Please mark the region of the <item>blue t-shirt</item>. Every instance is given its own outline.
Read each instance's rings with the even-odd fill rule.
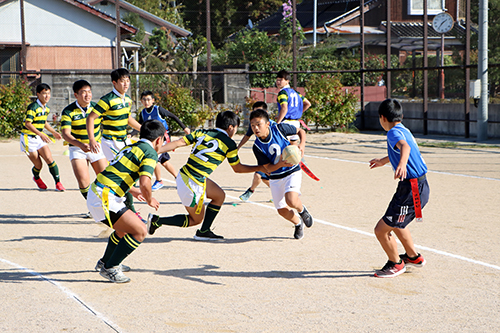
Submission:
[[[270,135],[265,139],[256,138],[254,143],[253,150],[258,162],[258,165],[276,164],[280,161],[282,152],[284,148],[291,144],[290,143],[286,136],[297,134],[297,129],[293,125],[282,123],[279,124],[273,123],[269,126]],[[272,179],[278,179],[283,178],[292,173],[300,170],[299,164],[289,167],[283,167],[270,173],[269,178]]]
[[[407,179],[417,178],[422,176],[427,173],[427,167],[425,162],[421,155],[417,144],[412,134],[402,123],[398,124],[388,131],[387,136],[388,155],[392,166],[395,171],[401,158],[400,151],[395,145],[401,140],[405,140],[407,142],[411,149],[407,164]]]
[[[279,93],[277,98],[278,102],[278,111],[281,111],[281,106],[283,103],[287,103],[287,112],[283,120],[296,120],[301,118],[303,113],[303,103],[304,97],[293,89],[289,87],[284,87]]]

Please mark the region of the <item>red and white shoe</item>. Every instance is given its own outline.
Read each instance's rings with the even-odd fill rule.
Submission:
[[[381,270],[376,270],[375,275],[375,277],[384,278],[390,278],[395,277],[405,272],[406,271],[406,267],[404,261],[401,260],[401,263],[395,263],[389,260]]]
[[[33,176],[33,181],[35,182],[39,189],[44,190],[48,189],[47,188],[46,184],[43,182],[41,178],[35,179]]]
[[[406,253],[399,256],[403,260],[406,265],[410,266],[419,267],[419,268],[423,267],[426,263],[426,261],[421,254],[417,254],[419,255],[415,258],[410,258]]]
[[[57,182],[56,185],[56,191],[65,191],[65,189],[61,182]]]

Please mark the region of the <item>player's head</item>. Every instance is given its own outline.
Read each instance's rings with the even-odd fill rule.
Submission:
[[[85,107],[89,105],[92,99],[92,96],[91,85],[88,81],[84,80],[79,80],[74,82],[73,87],[74,95],[77,100],[79,105],[83,107]]]
[[[388,122],[401,122],[403,118],[403,114],[402,107],[401,103],[398,100],[394,99],[385,99],[380,105],[378,110],[379,116],[380,117],[381,116],[385,117]]]
[[[278,72],[276,79],[276,86],[280,89],[281,89],[287,85],[288,85],[291,79],[291,76],[289,72],[283,69]]]
[[[123,94],[127,91],[130,86],[130,74],[128,70],[124,68],[118,68],[120,69],[113,70],[111,73],[111,77],[113,85],[117,91],[121,94]]]
[[[149,90],[148,90],[141,92],[141,102],[145,108],[148,108],[152,106],[155,102],[155,100],[153,92]]]
[[[263,101],[258,101],[254,103],[252,107],[252,110],[261,109],[268,111],[267,110],[268,106],[266,105],[268,104]]]
[[[269,134],[269,125],[270,127],[269,117],[268,113],[264,110],[262,109],[258,109],[253,111],[250,113],[250,123],[252,130],[257,137],[262,138],[266,138]]]
[[[36,93],[37,97],[42,104],[45,105],[50,100],[51,94],[51,89],[49,85],[44,83],[40,83],[42,84],[37,85],[36,89]]]
[[[216,127],[220,129],[225,130],[231,138],[235,133],[236,133],[237,129],[240,124],[240,119],[238,115],[231,111],[223,111],[218,114],[216,118]]]
[[[161,122],[157,120],[148,120],[141,125],[140,132],[140,139],[146,139],[153,143],[153,146],[157,152],[163,143],[165,132],[165,128]]]

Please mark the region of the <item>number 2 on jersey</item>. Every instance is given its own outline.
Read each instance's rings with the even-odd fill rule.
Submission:
[[[206,148],[201,150],[196,153],[195,152],[197,148],[204,140],[206,136],[201,136],[197,141],[196,145],[193,147],[192,154],[204,162],[208,162],[208,157],[202,155],[213,152],[217,150],[219,145],[217,140],[210,140],[204,144],[208,147]]]

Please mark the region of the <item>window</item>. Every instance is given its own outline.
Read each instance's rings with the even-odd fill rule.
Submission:
[[[423,15],[423,0],[408,0],[408,15]],[[442,0],[427,0],[427,9],[428,15],[435,15],[443,11],[442,6]]]
[[[15,48],[5,48],[0,50],[0,71],[20,71],[19,60],[19,49]],[[16,74],[1,74],[0,79],[0,84],[5,84],[9,83],[10,79],[17,76]]]

